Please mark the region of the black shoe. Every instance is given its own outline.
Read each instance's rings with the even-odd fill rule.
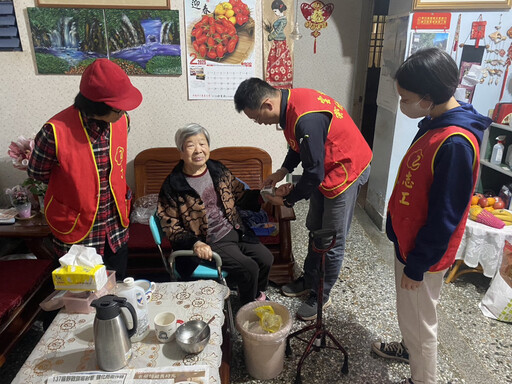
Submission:
[[[304,321],[313,320],[317,319],[318,304],[317,299],[315,294],[310,294],[309,298],[299,307],[296,314],[298,318]],[[323,304],[322,310],[327,308],[332,304],[330,296]]]
[[[281,291],[283,295],[290,297],[296,297],[304,295],[310,292],[310,288],[306,286],[304,277],[303,275],[299,277],[299,278],[292,282],[288,284],[286,284],[281,287]]]
[[[409,354],[407,349],[402,342],[392,342],[390,343],[376,342],[372,344],[372,351],[378,355],[384,358],[392,359],[407,363],[409,363]]]

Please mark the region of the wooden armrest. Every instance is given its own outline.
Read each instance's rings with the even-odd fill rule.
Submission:
[[[296,220],[296,216],[294,211],[293,208],[291,208],[283,206],[275,206],[275,209],[276,215],[279,219],[279,221],[287,221]]]
[[[275,206],[267,202],[263,205],[263,209],[269,214],[275,218],[278,222],[295,220],[296,218],[293,208],[289,208],[284,206]]]

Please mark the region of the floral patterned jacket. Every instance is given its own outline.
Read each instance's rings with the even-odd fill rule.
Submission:
[[[159,196],[157,215],[160,219],[161,228],[171,242],[173,250],[189,250],[193,248],[194,243],[198,241],[206,242],[206,238],[208,226],[205,206],[200,196],[188,183],[183,172],[184,161],[180,161],[163,183]],[[233,227],[240,235],[240,241],[254,243],[260,242],[252,230],[244,224],[237,210],[241,209],[259,211],[261,207],[260,190],[246,190],[244,184],[238,179],[220,162],[213,160],[207,160],[207,166],[215,188],[222,202],[224,214]]]

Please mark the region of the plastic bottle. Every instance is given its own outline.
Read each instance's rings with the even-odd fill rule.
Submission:
[[[137,315],[137,330],[134,335],[130,339],[133,343],[144,339],[149,332],[149,317],[145,292],[144,289],[139,286],[134,284],[134,279],[131,277],[126,277],[120,285],[115,295],[122,297],[125,297],[130,304],[134,307]],[[131,327],[131,324],[126,324],[130,327]],[[129,320],[129,316],[125,317]]]
[[[502,160],[504,150],[504,146],[505,136],[501,135],[496,138],[497,142],[498,141],[493,147],[492,153],[490,161],[493,164],[500,165]]]

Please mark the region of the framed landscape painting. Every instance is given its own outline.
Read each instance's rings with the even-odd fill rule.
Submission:
[[[28,8],[29,21],[38,74],[81,74],[90,63],[96,59],[104,57],[116,62],[130,75],[178,75],[182,74],[180,39],[179,15],[178,10],[102,9],[80,8]]]
[[[131,8],[142,9],[170,9],[170,0],[36,0],[36,5],[39,7],[46,7],[89,8],[118,8],[127,9]]]

